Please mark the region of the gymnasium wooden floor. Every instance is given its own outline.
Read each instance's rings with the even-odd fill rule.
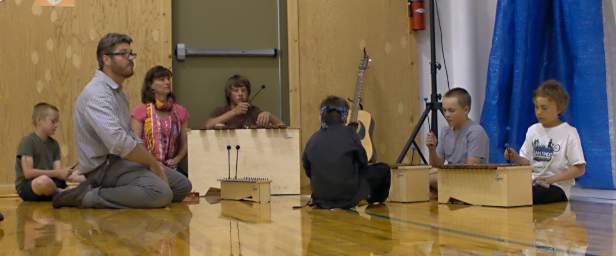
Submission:
[[[540,206],[508,209],[454,205],[439,205],[435,201],[409,204],[391,203],[375,208],[359,207],[357,212],[341,210],[291,209],[306,199],[296,196],[276,196],[269,205],[229,201],[211,204],[202,197],[198,204],[175,204],[168,208],[151,210],[126,210],[52,209],[50,203],[26,203],[14,198],[0,198],[0,210],[6,217],[0,224],[0,255],[248,255],[584,255],[611,255],[615,254],[614,217],[614,205],[580,201]]]

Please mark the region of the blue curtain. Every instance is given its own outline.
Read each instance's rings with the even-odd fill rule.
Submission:
[[[531,97],[534,90],[546,79],[556,79],[566,87],[571,97],[569,107],[562,119],[576,127],[580,135],[587,164],[585,175],[577,180],[584,187],[608,189],[614,188],[611,166],[611,153],[608,115],[607,111],[608,101],[606,89],[606,78],[604,36],[601,0],[499,0],[498,3],[487,77],[487,86],[482,114],[481,123],[490,137],[490,161],[504,163],[503,150],[505,143],[519,150],[524,141],[526,132],[529,126],[537,122]]]

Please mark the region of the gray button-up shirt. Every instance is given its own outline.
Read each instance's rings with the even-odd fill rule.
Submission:
[[[109,154],[124,157],[131,152],[140,140],[133,135],[130,124],[131,119],[128,100],[126,96],[122,91],[120,86],[102,71],[97,70],[94,77],[86,86],[78,98],[75,105],[74,120],[77,151],[81,172],[86,173],[90,172],[103,163]]]

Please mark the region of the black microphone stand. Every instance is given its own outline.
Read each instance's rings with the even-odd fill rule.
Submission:
[[[251,104],[253,100],[266,88],[265,84],[262,84],[260,88],[249,100],[249,101]]]
[[[428,163],[425,158],[416,142],[416,138],[422,126],[429,114],[431,114],[431,119],[430,130],[435,134],[433,135],[438,136],[438,112],[443,113],[442,103],[440,101],[442,96],[438,93],[437,86],[437,70],[441,70],[441,65],[436,60],[435,33],[435,21],[434,17],[435,7],[435,0],[429,0],[430,2],[429,12],[430,22],[430,36],[431,58],[430,66],[431,68],[431,90],[430,101],[426,101],[426,107],[421,116],[417,124],[414,128],[403,149],[396,160],[396,164],[400,164],[403,160],[412,145],[414,145],[419,155],[424,163]]]
[[[238,164],[239,154],[240,146],[239,144],[235,146],[236,150],[236,158],[235,173],[235,179],[237,179]]]
[[[231,145],[227,145],[226,147],[228,155],[228,179],[230,179],[230,155]]]

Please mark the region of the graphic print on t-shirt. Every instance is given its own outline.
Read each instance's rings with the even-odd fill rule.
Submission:
[[[541,143],[539,139],[535,139],[532,144],[533,150],[533,160],[538,163],[534,166],[538,169],[542,170],[547,167],[547,166],[552,159],[554,154],[555,153],[560,151],[560,145],[552,142],[552,139],[549,139],[548,143],[546,144]]]

